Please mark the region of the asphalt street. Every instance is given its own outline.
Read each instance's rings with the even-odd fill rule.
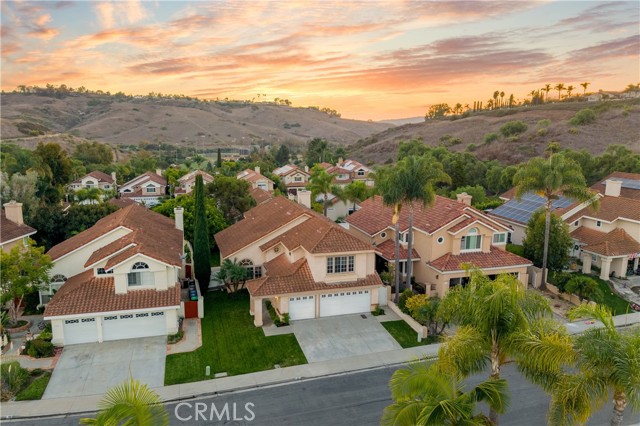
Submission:
[[[208,426],[212,425],[243,426],[255,425],[276,426],[286,425],[297,426],[353,426],[378,424],[384,407],[391,402],[387,383],[395,368],[383,368],[364,372],[311,380],[253,390],[199,398],[166,405],[173,425]],[[510,365],[502,369],[502,375],[509,381],[511,394],[510,408],[500,419],[500,426],[542,426],[546,424],[546,415],[549,399],[539,388],[529,383]],[[1,424],[21,425],[76,426],[81,416],[67,416],[51,418],[5,421]],[[607,404],[586,423],[590,426],[607,426],[612,405]],[[632,415],[628,407],[623,425],[628,426],[640,425],[640,414]],[[472,377],[470,383],[478,382],[483,377]]]

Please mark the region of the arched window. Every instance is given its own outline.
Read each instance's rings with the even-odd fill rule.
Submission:
[[[244,266],[253,266],[253,262],[249,259],[244,259],[239,262],[239,265]]]
[[[152,272],[148,271],[149,267],[147,263],[141,262],[136,262],[132,267],[132,272],[127,275],[128,279],[128,287],[145,286],[150,286],[154,285],[154,275]]]
[[[138,270],[145,269],[149,269],[149,265],[143,262],[137,262],[132,266],[132,270]]]
[[[478,228],[471,228],[466,236],[461,237],[461,245],[460,247],[461,251],[477,251],[481,249],[481,244],[482,236],[478,234]]]
[[[96,186],[96,183],[94,181],[90,180],[89,180],[85,182],[85,188],[92,188]]]
[[[65,282],[67,281],[67,277],[61,274],[56,274],[51,278],[52,283],[56,283]]]
[[[155,193],[156,191],[156,187],[152,184],[148,184],[146,187],[146,192],[149,193]]]
[[[253,262],[249,259],[243,259],[238,263],[239,265],[244,267],[247,271],[247,275],[249,279],[260,278],[262,275],[262,267],[260,266],[254,266]]]

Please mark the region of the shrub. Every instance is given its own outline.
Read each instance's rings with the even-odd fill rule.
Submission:
[[[185,333],[181,330],[180,329],[177,333],[168,336],[167,341],[168,344],[174,344],[178,342],[183,338],[184,334]]]
[[[1,364],[1,383],[3,400],[11,398],[15,394],[20,391],[27,381],[29,377],[28,371],[20,366],[19,362],[15,361]]]
[[[602,297],[602,293],[597,282],[592,278],[584,276],[575,276],[568,280],[565,286],[565,290],[569,293],[577,295],[581,300],[586,298],[587,299],[595,301],[600,301]]]
[[[568,130],[568,132],[571,134],[578,134],[579,132],[579,130],[577,128],[573,127]]]
[[[540,129],[547,128],[551,123],[552,122],[548,119],[542,119],[537,122],[537,128]]]
[[[514,121],[510,121],[504,124],[500,129],[500,133],[505,137],[517,135],[525,132],[528,128],[527,124],[521,121],[516,120]]]
[[[570,124],[575,125],[586,125],[591,123],[596,120],[596,113],[592,109],[583,109],[577,112],[569,121]]]
[[[385,313],[384,309],[380,308],[382,307],[377,307],[375,310],[371,311],[371,313],[373,316],[377,316],[384,315]]]
[[[548,128],[539,128],[536,132],[537,135],[540,136],[544,136],[548,134]]]
[[[497,133],[488,133],[484,135],[484,139],[483,140],[484,144],[489,144],[495,141],[499,138],[499,134]]]
[[[472,152],[476,150],[477,149],[477,145],[473,143],[470,143],[466,148],[467,151]]]
[[[48,331],[43,331],[38,335],[38,339],[43,340],[49,342],[51,342],[52,338],[52,332]]]
[[[414,295],[411,289],[405,289],[401,294],[399,298],[398,305],[399,309],[403,312],[409,315],[410,315],[410,311],[406,308],[406,303],[408,299]]]
[[[39,338],[30,341],[26,343],[25,348],[25,352],[31,357],[35,358],[39,358],[50,357],[54,355],[54,347],[52,343]]]
[[[548,276],[548,279],[550,283],[557,287],[559,291],[563,293],[567,291],[566,288],[568,282],[572,279],[573,275],[572,273],[565,272],[551,271]]]
[[[504,201],[500,199],[490,199],[485,201],[477,203],[474,203],[474,207],[479,210],[483,210],[494,209],[504,204]]]

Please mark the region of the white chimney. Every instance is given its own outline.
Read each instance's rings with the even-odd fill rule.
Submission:
[[[254,169],[257,174],[260,174],[261,172],[261,170],[259,166],[255,166],[255,169]]]
[[[302,205],[308,208],[311,208],[311,191],[305,190],[300,190],[300,188],[297,192],[297,202]]]
[[[622,181],[610,179],[609,179],[605,181],[605,196],[618,197],[620,196],[621,191]]]
[[[304,166],[304,171],[307,173],[309,173],[309,166],[307,165]]]
[[[461,193],[456,195],[457,201],[458,202],[468,206],[472,206],[471,205],[472,196],[468,194],[465,192]]]
[[[19,203],[12,199],[10,202],[4,204],[6,218],[11,221],[19,225],[24,224],[23,217],[22,207],[22,203]]]
[[[184,227],[183,223],[184,221],[183,217],[184,209],[181,207],[176,207],[175,209],[174,207],[175,225],[176,229],[178,229],[182,231],[184,231]]]
[[[116,172],[114,171],[115,172],[111,172],[111,177],[113,181],[114,185],[116,182]]]
[[[162,176],[162,170],[159,168],[158,167],[155,171],[156,174],[160,176]]]

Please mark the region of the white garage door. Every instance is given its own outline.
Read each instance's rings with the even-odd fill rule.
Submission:
[[[64,320],[63,329],[64,341],[64,345],[75,344],[97,342],[98,340],[97,327],[96,318],[83,318],[79,319]]]
[[[315,298],[312,294],[308,296],[289,297],[289,316],[291,320],[295,320],[310,319],[315,318]]]
[[[105,316],[102,323],[103,331],[103,341],[126,339],[153,336],[166,335],[167,333],[165,312],[151,312],[132,314],[128,314]]]
[[[324,317],[357,313],[369,312],[371,308],[370,303],[370,297],[369,290],[359,290],[355,291],[344,291],[321,295],[320,304],[320,316]]]

